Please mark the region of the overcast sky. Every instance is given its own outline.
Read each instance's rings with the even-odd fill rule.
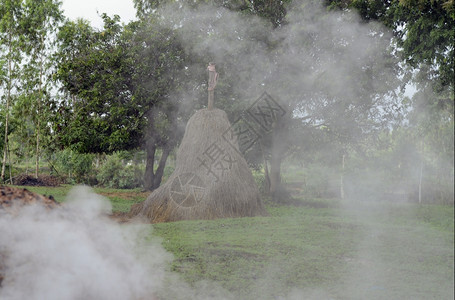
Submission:
[[[133,0],[63,0],[62,7],[65,15],[72,20],[79,18],[88,19],[93,27],[102,28],[103,24],[101,17],[99,15],[106,13],[110,16],[116,14],[120,16],[123,23],[127,23],[131,20],[135,19],[136,12],[134,7]]]

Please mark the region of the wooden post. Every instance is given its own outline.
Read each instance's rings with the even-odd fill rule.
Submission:
[[[216,73],[215,64],[216,63],[210,62],[208,68],[207,66],[208,73],[209,71],[208,88],[208,108],[209,110],[213,109],[214,105],[214,89],[216,85],[218,76],[218,73]]]

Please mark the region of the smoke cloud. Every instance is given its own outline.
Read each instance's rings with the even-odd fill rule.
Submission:
[[[331,117],[339,128],[353,124],[348,121],[381,123],[395,113],[385,106],[375,105],[393,100],[400,83],[396,81],[396,58],[388,51],[391,35],[374,23],[363,24],[354,13],[327,13],[320,4],[297,0],[288,8],[287,25],[275,30],[265,21],[252,16],[247,17],[226,9],[200,5],[197,10],[185,7],[178,3],[160,8],[158,12],[164,25],[177,29],[188,54],[216,62],[220,77],[216,92],[224,97],[216,96],[215,105],[222,108],[225,101],[231,101],[246,108],[265,91],[285,106],[294,109],[292,113],[307,117],[315,125]],[[0,290],[0,299],[152,299],[156,295],[163,299],[236,299],[231,294],[213,282],[200,282],[193,288],[166,269],[173,256],[166,252],[158,240],[150,240],[150,226],[136,224],[118,225],[106,216],[111,210],[109,202],[86,187],[77,187],[69,194],[67,203],[61,208],[50,210],[37,206],[24,207],[18,215],[11,215],[0,211],[0,251],[5,267],[3,286]],[[365,244],[358,247],[365,251],[354,262],[360,264],[371,258],[371,241],[384,234],[383,227],[378,227],[367,228]],[[321,290],[300,290],[296,288],[281,299],[331,299],[331,293]],[[367,274],[368,266],[361,268],[354,266],[358,270],[349,275],[347,287],[352,287]],[[191,100],[199,93],[206,95],[206,87],[190,82],[189,86],[201,88],[185,90],[182,98]],[[273,267],[258,283],[258,290],[275,279]],[[376,276],[380,279],[391,274],[382,269],[382,261],[377,261]],[[206,68],[198,64],[188,67],[188,72]],[[345,107],[336,106],[340,99],[348,100]],[[379,281],[372,277],[371,282]],[[351,133],[357,133],[353,127]]]
[[[0,211],[0,226],[2,230],[0,237],[0,253],[4,254],[5,276],[0,293],[0,299],[148,299],[162,285],[166,264],[172,257],[156,242],[145,243],[145,236],[150,233],[149,227],[138,225],[129,225],[121,226],[108,219],[106,215],[111,209],[109,201],[94,193],[88,187],[76,187],[68,194],[68,202],[63,206],[49,211],[38,205],[23,208],[17,215],[11,215]]]
[[[218,107],[223,107],[222,101],[237,101],[239,105],[248,106],[266,90],[271,96],[292,107],[300,106],[302,114],[314,113],[315,108],[339,99],[348,99],[352,110],[362,108],[381,95],[393,96],[399,86],[395,75],[397,58],[392,56],[388,50],[392,36],[380,24],[372,22],[368,24],[363,23],[355,13],[328,13],[321,4],[308,1],[295,1],[288,7],[287,22],[286,26],[273,30],[269,22],[254,16],[241,14],[221,7],[198,5],[197,9],[189,8],[178,2],[161,8],[158,12],[166,26],[176,28],[188,54],[206,61],[213,61],[217,63],[217,71],[221,74],[217,88],[219,95],[230,95],[218,97]],[[379,115],[387,112],[374,111]],[[199,65],[190,68],[204,68]]]

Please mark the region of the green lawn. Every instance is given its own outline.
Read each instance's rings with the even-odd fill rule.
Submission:
[[[113,189],[96,187],[92,189],[97,193],[104,196],[110,200],[114,212],[128,212],[131,206],[135,203],[143,201],[147,198],[149,192],[144,192],[139,189],[124,190],[122,189]],[[74,186],[66,184],[58,187],[25,186],[15,186],[21,188],[25,188],[29,190],[40,194],[49,196],[53,196],[56,201],[60,202],[64,202],[68,193]]]
[[[165,249],[175,256],[169,268],[191,286],[200,287],[202,282],[214,282],[229,293],[232,299],[454,299],[454,206],[339,201],[335,199],[301,199],[300,205],[290,206],[268,204],[269,217],[222,219],[207,221],[183,221],[150,225],[151,237],[159,237]],[[127,211],[132,203],[145,199],[146,193],[135,190],[94,189],[97,193],[105,195],[111,200],[115,211]],[[62,202],[71,186],[65,186],[58,188],[45,188],[29,187],[33,191],[53,196]],[[172,299],[173,290],[163,291],[163,299]]]

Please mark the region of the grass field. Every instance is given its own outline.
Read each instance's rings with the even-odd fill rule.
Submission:
[[[113,189],[96,187],[94,190],[97,194],[104,196],[109,199],[112,205],[112,210],[115,212],[128,212],[132,204],[144,201],[150,192],[144,192],[139,189],[124,190],[122,189]],[[15,186],[21,188],[25,188],[29,190],[40,194],[49,196],[53,196],[56,201],[60,202],[64,202],[66,197],[69,192],[74,186],[66,184],[59,187],[31,186]]]
[[[229,297],[235,299],[454,299],[454,206],[341,201],[337,199],[300,199],[297,206],[267,204],[268,217],[222,219],[206,221],[183,221],[150,225],[150,237],[159,237],[164,248],[175,256],[169,266],[170,270],[196,289],[203,282],[211,282],[222,288]],[[137,190],[94,189],[97,193],[110,198],[114,211],[127,211],[132,204],[145,199],[148,194]],[[63,186],[58,188],[26,187],[32,191],[53,196],[59,201],[63,201],[71,186]]]

